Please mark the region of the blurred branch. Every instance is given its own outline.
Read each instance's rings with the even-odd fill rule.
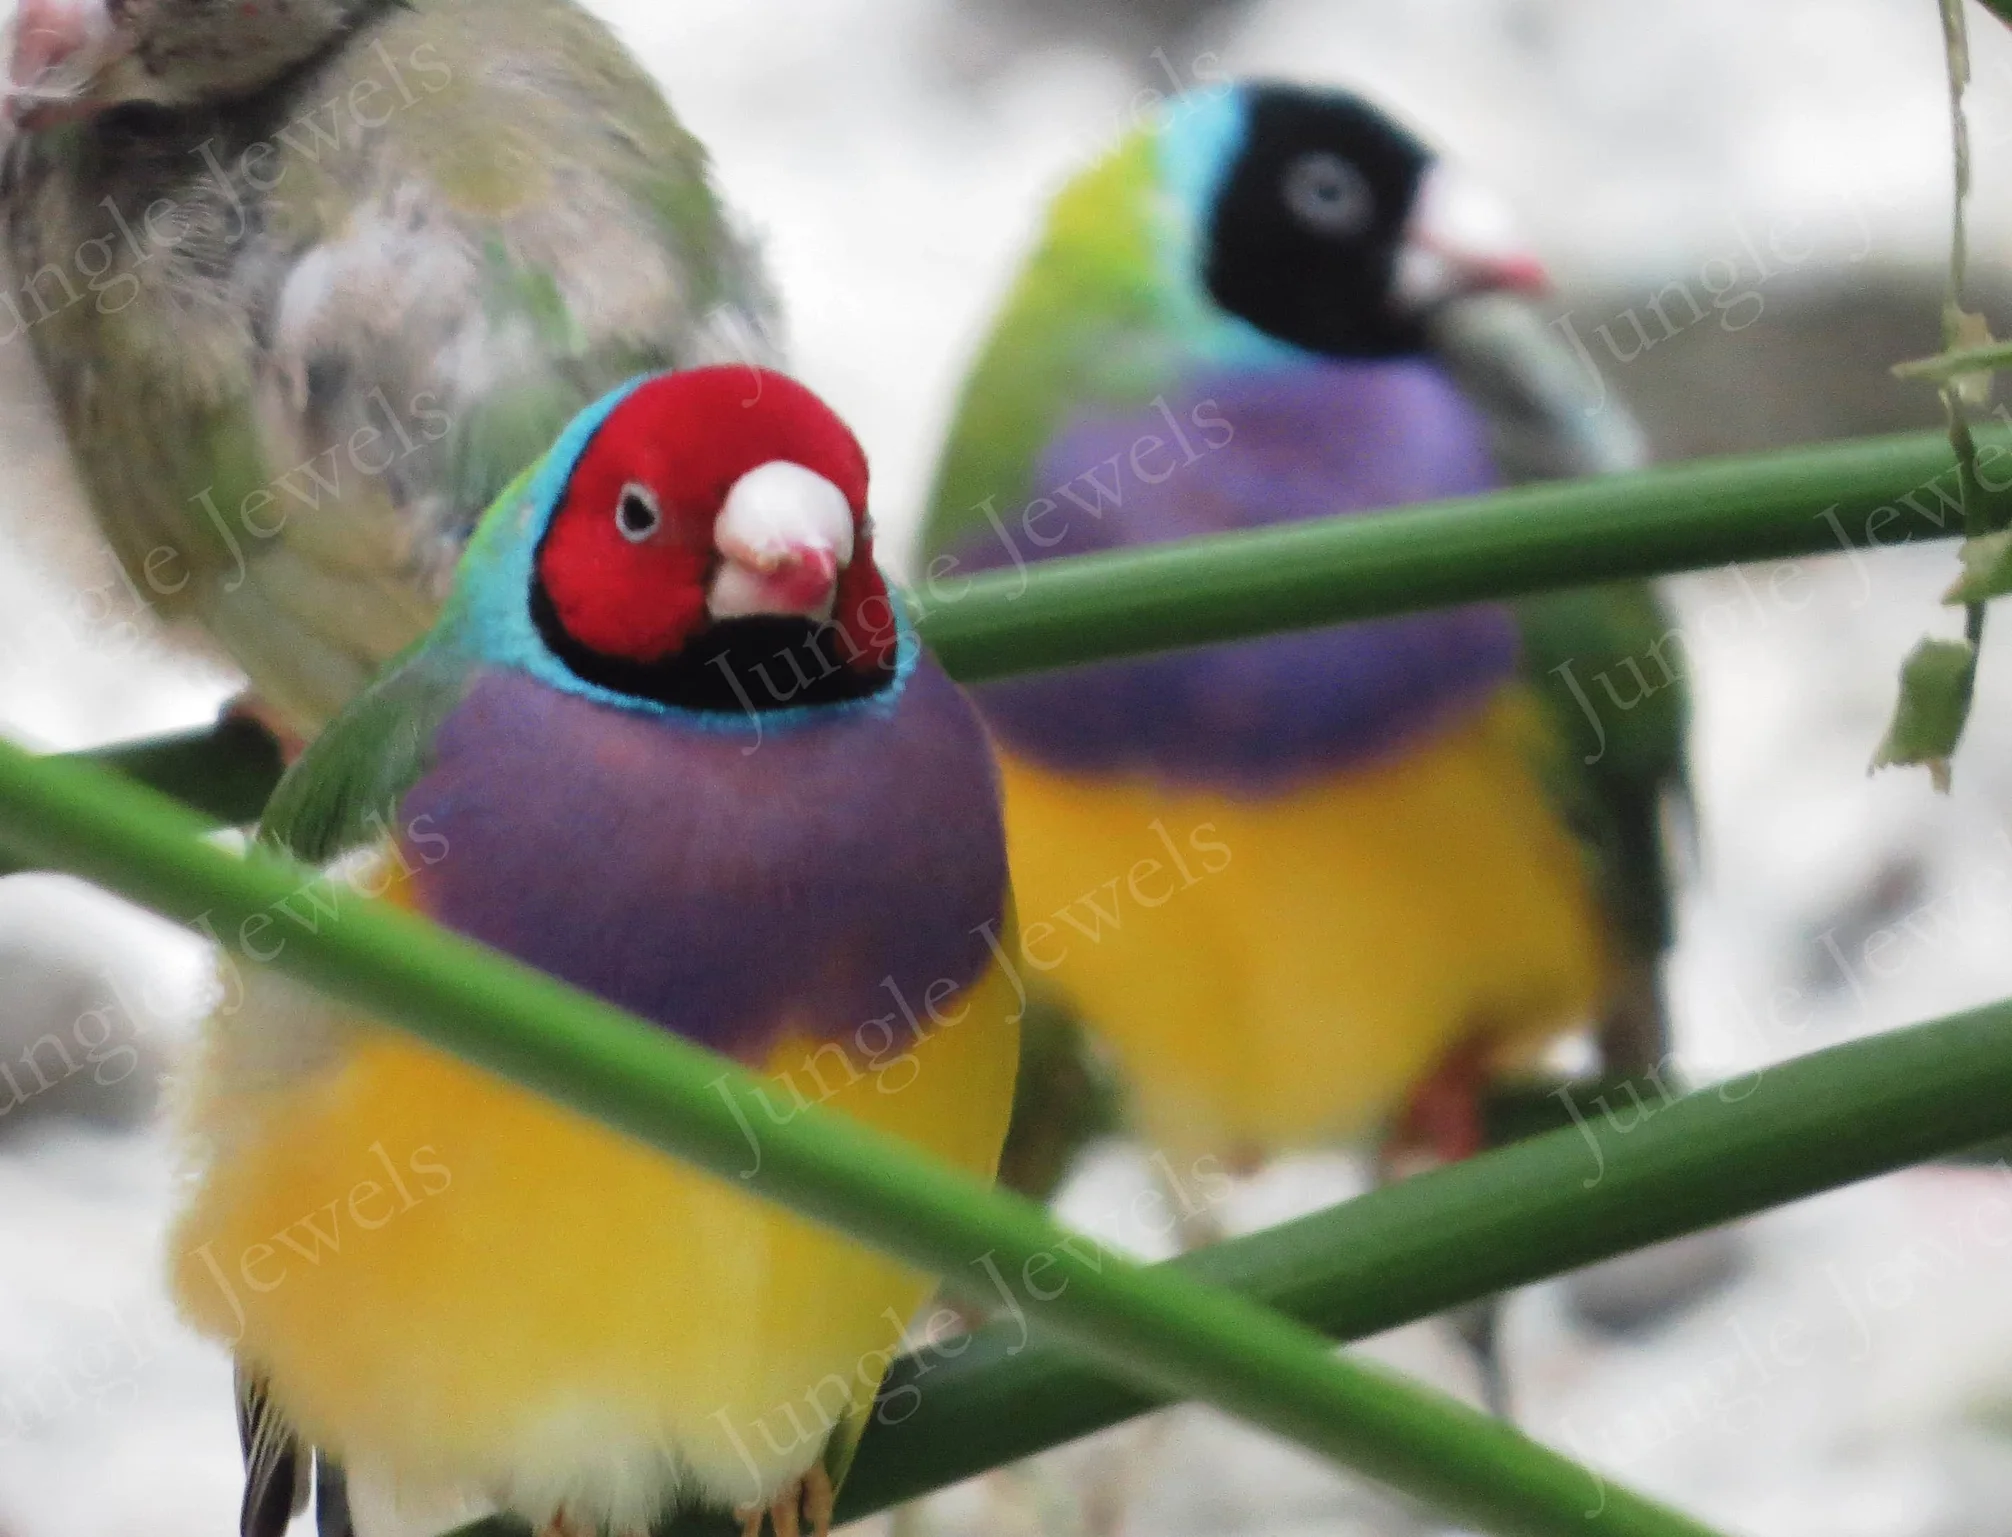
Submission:
[[[1625,475],[1535,485],[1489,495],[1044,563],[965,579],[946,572],[935,586],[959,588],[938,600],[928,586],[912,594],[922,636],[954,675],[966,681],[1423,609],[1743,562],[1882,548],[1914,541],[1960,537],[1964,531],[1935,495],[1938,481],[1955,490],[1956,459],[1945,434],[1922,432],[1758,455],[1688,462]],[[2012,444],[2012,434],[1980,433],[1980,450],[1991,464]]]
[[[274,737],[254,721],[233,714],[211,727],[178,734],[140,740],[70,756],[96,763],[177,800],[219,826],[245,826],[257,821],[285,765]]]
[[[1955,380],[1965,375],[2000,370],[2012,366],[2012,342],[1995,342],[1989,345],[1946,352],[1893,365],[1891,372],[1902,379],[1940,383]],[[2012,0],[2005,0],[2008,10],[2012,10]]]
[[[1199,1279],[1238,1291],[1343,1341],[1355,1341],[1486,1296],[1947,1154],[1994,1162],[1985,1141],[2012,1132],[2012,1002],[1808,1054],[1684,1096],[1665,1095],[1659,1083],[1582,1097],[1567,1088],[1553,1096],[1574,1125],[1376,1190],[1335,1208],[1173,1261]],[[871,1426],[841,1500],[841,1517],[852,1519],[1115,1424],[1167,1402],[1133,1390],[1009,1324],[989,1325],[954,1355],[928,1348],[893,1364],[882,1395],[915,1407],[900,1423]]]
[[[1739,562],[1871,549],[1964,533],[1942,513],[1933,483],[1955,475],[1955,455],[1943,434],[1917,433],[1743,457],[1696,461],[1628,475],[1531,486],[1503,493],[1094,556],[941,581],[959,591],[940,597],[930,585],[910,594],[921,634],[955,675],[967,681],[1439,606]],[[225,824],[253,821],[280,768],[277,751],[256,726],[231,719],[207,731],[78,755],[119,770]],[[1981,452],[2003,453],[2007,435],[1984,434]]]
[[[280,746],[266,729],[250,719],[228,714],[213,726],[61,756],[58,761],[71,761],[112,770],[132,781],[174,799],[203,819],[204,830],[255,824],[285,766]],[[0,856],[0,877],[22,868]]]
[[[1365,1338],[1483,1297],[1937,1157],[1991,1165],[2012,1145],[2012,1002],[1822,1050],[1678,1097],[1659,1083],[1558,1085],[1512,1115],[1562,1117],[1566,1128],[1374,1191],[1334,1208],[1170,1262],[1197,1279],[1242,1293],[1344,1342]],[[1008,1322],[991,1324],[949,1349],[926,1348],[893,1363],[880,1398],[903,1409],[898,1422],[871,1425],[840,1498],[840,1519],[854,1520],[1164,1406],[1166,1397],[1138,1391]],[[464,1528],[453,1537],[518,1537],[521,1526],[496,1517]]]

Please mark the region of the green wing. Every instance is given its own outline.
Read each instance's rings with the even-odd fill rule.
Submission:
[[[393,660],[377,679],[352,699],[283,776],[266,807],[259,833],[261,840],[307,862],[324,863],[385,835],[407,790],[428,770],[430,748],[442,723],[466,693],[476,666],[460,640],[467,617],[465,574],[516,532],[530,486],[544,461],[542,457],[522,469],[501,491],[477,528],[461,567],[464,577],[433,630]]]
[[[399,803],[428,768],[430,748],[440,725],[464,695],[472,672],[468,664],[429,642],[421,642],[394,661],[386,673],[346,707],[283,777],[267,807],[259,832],[261,840],[308,863],[323,864],[380,837],[393,823]]]
[[[1173,343],[1161,324],[1161,298],[1155,289],[1150,230],[1151,143],[1137,134],[1105,161],[1073,182],[1054,200],[1042,241],[1025,264],[963,386],[931,494],[922,534],[924,559],[938,555],[984,524],[988,502],[1010,517],[1026,502],[1040,453],[1065,425],[1073,403],[1084,399],[1115,407],[1151,401],[1174,369]]]
[[[1650,583],[1619,583],[1538,596],[1516,604],[1527,680],[1544,707],[1551,731],[1541,771],[1553,801],[1586,850],[1620,949],[1621,987],[1602,1034],[1610,1066],[1627,1072],[1653,1067],[1666,1051],[1666,1027],[1654,970],[1672,935],[1672,875],[1664,823],[1667,807],[1688,802],[1687,742],[1690,706],[1682,649],[1673,618]],[[1450,306],[1434,325],[1434,348],[1491,422],[1497,460],[1512,483],[1622,471],[1638,467],[1647,458],[1641,434],[1622,406],[1591,391],[1591,381],[1539,316],[1513,300],[1491,298]]]

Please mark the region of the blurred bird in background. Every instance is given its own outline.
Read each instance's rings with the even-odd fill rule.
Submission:
[[[785,377],[721,367],[662,376],[615,393],[585,414],[485,519],[441,624],[339,718],[282,782],[264,832],[301,858],[337,861],[363,885],[742,1061],[776,1081],[745,1124],[757,1164],[760,1128],[823,1102],[989,1179],[1005,1132],[1017,1055],[1017,997],[995,959],[1011,928],[997,779],[976,713],[907,632],[873,560],[864,455],[818,398]],[[749,1533],[828,1528],[833,1494],[885,1366],[929,1283],[887,1259],[272,975],[256,974],[211,1021],[187,1128],[200,1173],[173,1239],[174,1282],[185,1315],[236,1352],[247,1468],[243,1537],[277,1537],[308,1497],[311,1452],[323,1537],[345,1532],[366,1488],[497,1505],[554,1537],[641,1537],[676,1505],[738,1509]],[[303,1211],[336,1226],[312,1264],[296,1263]],[[901,1023],[900,998],[926,1009],[930,1025]]]
[[[1666,1045],[1656,966],[1670,932],[1663,803],[1684,791],[1684,690],[1678,681],[1621,709],[1588,715],[1575,692],[1621,660],[1649,656],[1671,626],[1651,590],[1633,584],[1505,606],[1474,606],[990,684],[977,697],[1004,755],[1009,837],[1028,964],[1080,1020],[1111,1043],[1144,1133],[1191,1172],[1218,1155],[1238,1166],[1329,1139],[1375,1139],[1387,1164],[1467,1157],[1486,1141],[1481,1094],[1493,1075],[1572,1027],[1597,1022],[1612,1073],[1656,1072]],[[1589,412],[1574,363],[1516,296],[1543,279],[1487,197],[1370,104],[1342,92],[1249,82],[1190,93],[1067,186],[967,381],[932,497],[924,560],[938,585],[968,571],[1480,492],[1508,482],[1627,468],[1640,460],[1639,434],[1619,410]],[[1038,1077],[1029,1075],[1023,1120],[1042,1119]]]
[[[754,253],[731,226],[709,182],[705,153],[601,22],[564,0],[21,0],[14,22],[9,108],[18,129],[0,187],[17,286],[4,297],[0,333],[30,337],[102,530],[137,588],[170,617],[194,622],[251,678],[254,712],[294,736],[310,735],[433,620],[473,521],[584,405],[640,371],[770,356],[771,303]]]

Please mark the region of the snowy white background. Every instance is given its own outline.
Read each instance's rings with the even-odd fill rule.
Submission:
[[[1851,382],[1795,350],[1824,324],[1791,323],[1799,293],[1868,274],[1932,268],[1947,239],[1947,126],[1931,0],[1257,0],[1221,43],[1231,64],[1368,86],[1507,192],[1590,326],[1775,229],[1817,236],[1817,250],[1752,286],[1760,316],[1735,333],[1710,316],[1634,368],[1678,360],[1697,380],[1767,378],[1768,398],[1672,398],[1695,415],[1828,423]],[[723,185],[767,239],[790,308],[797,368],[857,425],[876,461],[878,517],[897,534],[910,527],[953,384],[1048,191],[1125,120],[1139,86],[1185,70],[1207,37],[1153,60],[1151,29],[1085,41],[1001,21],[1002,0],[688,0],[600,0],[715,151]],[[1935,799],[1922,775],[1865,776],[1899,658],[1936,612],[1952,557],[1929,549],[1859,567],[1822,560],[1758,601],[1728,573],[1675,583],[1695,662],[1701,870],[1686,895],[1672,978],[1685,1059],[1703,1078],[2012,993],[2012,651],[2001,623],[1953,797]],[[1983,1172],[1921,1171],[1836,1195],[1751,1226],[1739,1280],[1670,1324],[1624,1343],[1591,1334],[1554,1286],[1519,1299],[1509,1323],[1510,1360],[1530,1428],[1613,1473],[1755,1537],[1964,1537],[2012,1530],[2012,1179]],[[102,1006],[104,1058],[71,1117],[0,1122],[0,1537],[212,1537],[232,1528],[238,1480],[224,1360],[173,1324],[157,1281],[157,1242],[172,1178],[158,1134],[116,1124],[189,1027],[201,958],[159,927],[52,880],[0,882],[0,1020],[68,1021]],[[78,746],[205,719],[230,681],[162,653],[94,552],[17,346],[0,350],[0,730],[41,747]],[[1429,1530],[1431,1525],[1201,1412],[1185,1412],[941,1498],[925,1518],[941,1532],[1075,1532],[1099,1499],[1129,1496],[1131,1531]],[[2012,259],[2012,39],[1978,14],[1979,260]],[[1237,1202],[1242,1227],[1333,1197],[1355,1177],[1337,1160],[1276,1170]],[[1115,1154],[1086,1171],[1069,1196],[1078,1220],[1109,1230],[1140,1170]],[[1421,1326],[1376,1345],[1379,1352],[1460,1389],[1466,1369],[1439,1331]],[[1861,386],[1894,357],[1933,348],[1930,323],[1856,364]],[[1665,441],[1713,441],[1713,431],[1672,418]],[[64,956],[59,984],[23,948]]]

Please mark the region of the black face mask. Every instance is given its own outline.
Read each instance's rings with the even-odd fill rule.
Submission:
[[[1211,210],[1205,233],[1204,283],[1214,302],[1280,340],[1333,357],[1380,357],[1425,350],[1422,320],[1398,312],[1392,294],[1405,230],[1432,157],[1422,144],[1379,112],[1346,93],[1273,85],[1249,87],[1249,134]]]

